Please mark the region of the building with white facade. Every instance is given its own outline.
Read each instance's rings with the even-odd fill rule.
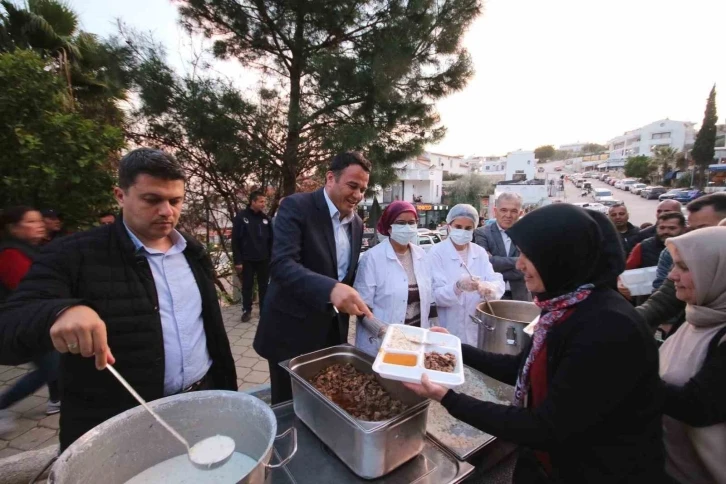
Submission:
[[[612,139],[608,143],[609,152],[608,167],[622,166],[629,157],[641,155],[652,156],[653,152],[657,147],[666,146],[671,147],[679,151],[684,151],[690,148],[694,143],[696,132],[694,127],[696,123],[663,119],[625,133]]]
[[[440,168],[444,173],[460,175],[464,175],[470,173],[472,170],[472,166],[469,160],[460,155],[448,155],[431,152],[426,152],[420,157],[428,160],[430,164]]]
[[[561,151],[566,151],[574,153],[579,153],[583,151],[584,146],[589,143],[574,143],[572,144],[568,144],[560,145],[557,149]]]
[[[516,150],[503,156],[474,157],[470,159],[475,167],[478,174],[484,175],[490,177],[495,181],[526,180],[531,180],[535,178],[536,166],[536,160],[533,151]]]

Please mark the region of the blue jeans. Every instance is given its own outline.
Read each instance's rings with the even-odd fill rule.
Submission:
[[[21,377],[10,389],[0,396],[0,410],[5,409],[33,394],[44,385],[47,384],[49,389],[49,399],[52,401],[60,401],[60,395],[58,380],[60,355],[57,351],[53,351],[32,360],[37,368]]]

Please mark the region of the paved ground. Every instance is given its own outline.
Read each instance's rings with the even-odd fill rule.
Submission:
[[[10,434],[0,435],[0,459],[28,450],[41,448],[58,443],[58,427],[59,415],[45,416],[48,392],[46,386],[34,394],[9,409],[17,414],[18,428]],[[269,383],[269,374],[267,362],[255,353],[252,344],[258,321],[257,307],[253,311],[252,321],[248,323],[240,323],[241,307],[237,305],[221,309],[237,368],[238,384],[239,390],[249,390]],[[0,365],[0,392],[5,391],[18,378],[32,369],[32,363],[14,367]]]

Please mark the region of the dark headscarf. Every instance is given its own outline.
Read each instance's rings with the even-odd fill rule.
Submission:
[[[587,283],[615,288],[617,277],[625,268],[625,261],[619,237],[612,224],[603,214],[567,204],[555,204],[533,211],[514,225],[506,232],[521,251],[530,259],[537,269],[543,281],[546,292],[537,296],[541,299],[550,299],[572,291]]]
[[[418,221],[418,215],[415,207],[411,203],[404,201],[394,201],[386,207],[380,218],[376,228],[379,233],[385,236],[390,236],[390,230],[393,223],[399,215],[406,212],[412,212]]]

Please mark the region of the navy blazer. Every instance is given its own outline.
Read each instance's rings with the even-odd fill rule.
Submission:
[[[326,346],[332,325],[339,324],[342,343],[347,337],[347,327],[349,316],[342,314],[337,318],[330,302],[330,294],[338,279],[338,266],[332,221],[322,188],[312,193],[296,194],[285,198],[285,202],[280,207],[275,220],[272,255],[270,267],[271,281],[264,304],[253,346],[257,353],[271,361],[280,361],[320,349]],[[342,282],[351,286],[355,277],[362,240],[362,220],[356,214],[351,224],[351,259],[347,274]]]

